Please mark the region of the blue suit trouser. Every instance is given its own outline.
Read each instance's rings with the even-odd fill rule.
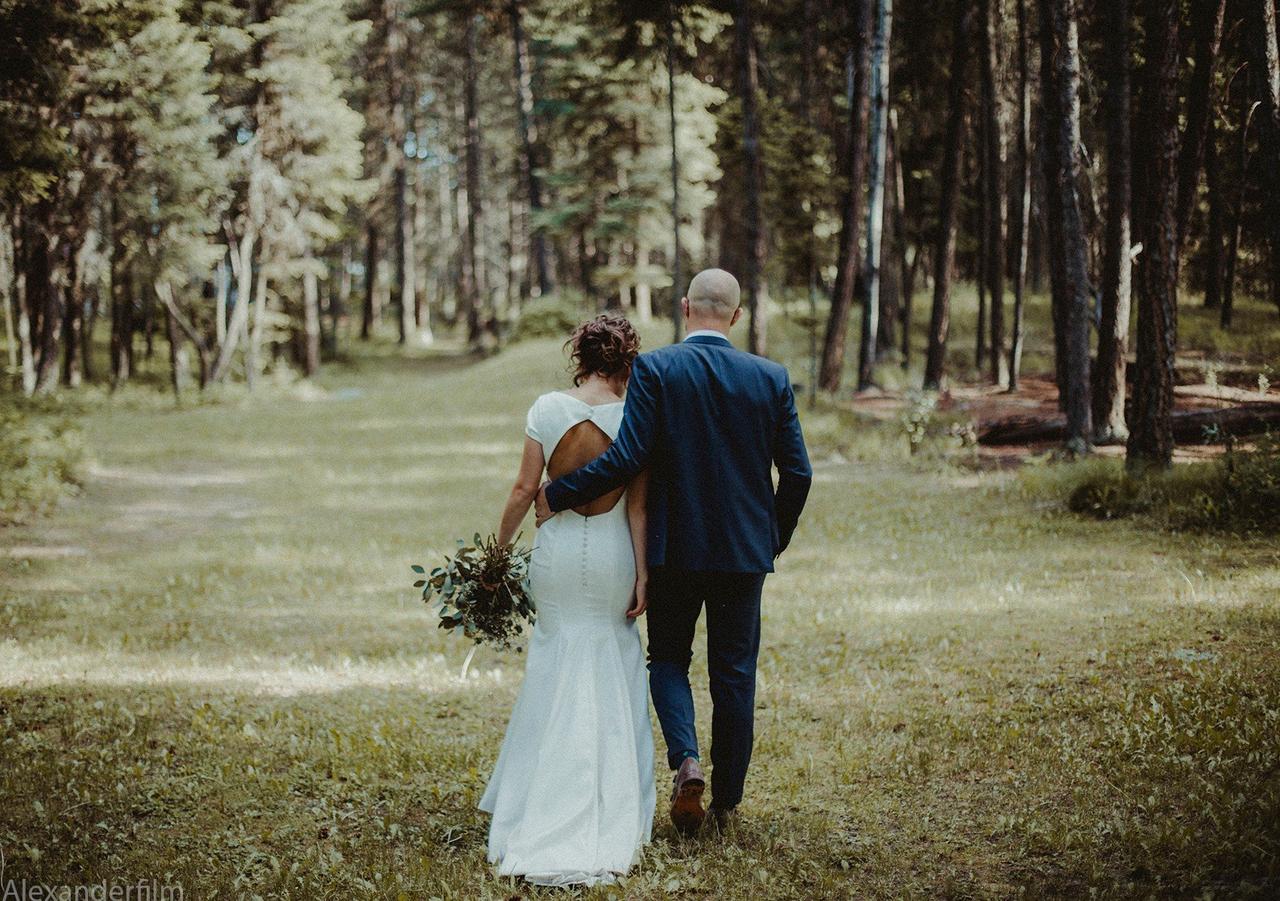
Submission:
[[[689,671],[696,625],[704,604],[707,612],[707,653],[710,689],[713,706],[711,754],[712,776],[712,803],[721,808],[735,807],[741,799],[753,745],[756,671],[760,639],[760,608],[765,574],[702,572],[660,567],[651,571],[648,598],[648,652],[651,694],[667,746],[669,766],[675,770],[686,756],[699,755]]]

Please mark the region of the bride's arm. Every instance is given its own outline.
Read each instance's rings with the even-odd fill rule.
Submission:
[[[648,571],[647,564],[647,497],[649,474],[646,468],[638,474],[628,485],[627,494],[627,511],[636,565],[637,578],[634,599],[631,607],[627,612],[627,617],[633,619],[643,614],[647,606]]]
[[[505,545],[510,543],[538,493],[545,464],[543,449],[540,443],[532,438],[526,437],[519,471],[503,511],[497,534],[498,543]]]

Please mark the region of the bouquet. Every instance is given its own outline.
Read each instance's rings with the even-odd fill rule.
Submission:
[[[513,544],[499,544],[494,534],[483,540],[477,532],[470,547],[460,538],[458,551],[428,575],[423,567],[414,564],[412,570],[423,577],[413,584],[421,588],[423,601],[429,604],[439,597],[439,627],[451,631],[461,628],[463,634],[477,644],[488,643],[499,649],[510,649],[513,641],[523,632],[523,623],[534,624],[536,614],[534,604],[528,590],[528,566],[532,551]]]

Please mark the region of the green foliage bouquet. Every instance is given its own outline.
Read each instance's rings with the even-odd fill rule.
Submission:
[[[427,575],[423,567],[414,564],[413,571],[425,577],[415,582],[415,587],[421,587],[423,601],[429,604],[439,599],[439,627],[451,631],[461,628],[463,634],[477,644],[488,643],[499,649],[510,649],[514,640],[523,632],[523,622],[535,623],[536,610],[528,589],[528,567],[532,551],[514,544],[500,544],[493,534],[484,539],[477,533],[470,547],[460,538],[457,553]]]

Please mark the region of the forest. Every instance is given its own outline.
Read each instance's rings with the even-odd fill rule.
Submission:
[[[1195,293],[1230,331],[1239,295],[1280,303],[1280,114],[1274,4],[1261,0],[1115,3],[1072,2],[889,3],[467,2],[309,0],[93,2],[6,0],[4,20],[3,270],[9,368],[29,395],[96,380],[122,386],[164,335],[175,385],[253,381],[270,366],[291,365],[309,377],[351,343],[391,329],[402,346],[423,346],[446,334],[485,354],[498,350],[526,320],[558,322],[598,308],[629,310],[640,322],[669,315],[690,272],[712,262],[740,275],[749,312],[749,349],[768,355],[770,318],[809,319],[812,380],[824,392],[875,386],[878,364],[922,361],[921,386],[937,390],[971,349],[950,346],[951,298],[957,280],[978,286],[973,371],[992,384],[1017,389],[1027,337],[1026,295],[1049,289],[1053,368],[1070,449],[1127,441],[1131,462],[1170,463],[1179,291]],[[922,335],[912,316],[916,305],[930,310]]]
[[[788,367],[815,473],[805,518],[765,593],[755,760],[737,839],[686,842],[661,825],[632,875],[585,898],[1270,897],[1280,890],[1280,273],[1280,54],[1274,0],[0,0],[0,758],[0,884],[178,884],[192,897],[560,898],[492,874],[478,804],[524,669],[521,655],[479,652],[435,628],[408,571],[493,528],[520,458],[523,417],[537,395],[569,384],[563,343],[577,324],[605,310],[626,314],[649,350],[684,337],[680,300],[695,272],[719,266],[739,279],[744,313],[735,344]],[[700,636],[693,663],[701,731],[709,706]]]

